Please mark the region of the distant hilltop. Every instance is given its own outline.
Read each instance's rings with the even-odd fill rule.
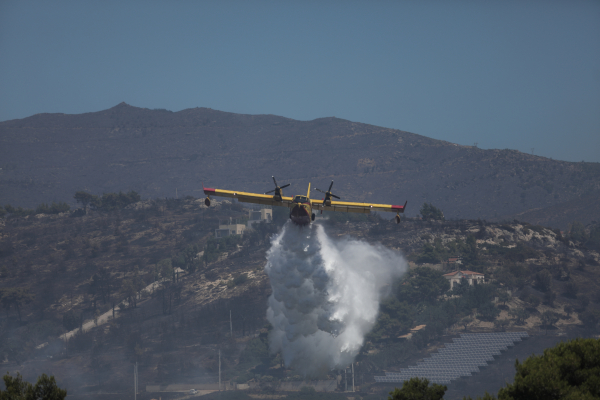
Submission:
[[[510,150],[486,150],[433,139],[416,134],[331,117],[302,121],[271,115],[243,115],[202,108],[189,109],[176,112],[140,108],[121,103],[107,110],[74,115],[60,114],[38,114],[27,118],[0,122],[0,204],[28,207],[53,201],[73,203],[72,194],[80,189],[95,194],[134,190],[144,198],[171,197],[188,195],[202,197],[202,183],[214,187],[244,191],[264,192],[272,189],[271,175],[293,184],[284,191],[289,195],[302,192],[309,181],[317,188],[335,180],[338,195],[343,199],[398,204],[408,200],[407,216],[415,216],[424,202],[431,203],[443,210],[446,218],[519,219],[565,228],[575,219],[585,223],[600,219],[600,202],[592,200],[600,197],[600,163],[559,161]]]

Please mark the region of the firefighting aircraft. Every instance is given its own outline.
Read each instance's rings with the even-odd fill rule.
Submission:
[[[403,206],[399,205],[389,205],[368,203],[364,203],[333,201],[332,198],[341,199],[330,191],[333,185],[333,180],[330,185],[328,191],[323,191],[319,189],[314,189],[326,195],[323,199],[310,199],[310,182],[306,196],[298,195],[291,197],[284,197],[282,189],[291,185],[289,184],[279,186],[274,177],[272,177],[275,184],[275,189],[263,194],[250,193],[208,188],[203,187],[204,192],[207,196],[205,200],[206,207],[210,206],[211,200],[210,196],[235,198],[242,202],[287,207],[291,210],[289,216],[293,223],[302,226],[310,224],[316,218],[312,210],[364,213],[368,214],[373,210],[381,211],[396,212],[395,220],[398,224],[400,221],[400,213],[404,213],[406,202]]]

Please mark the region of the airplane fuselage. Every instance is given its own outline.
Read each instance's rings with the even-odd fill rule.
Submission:
[[[289,216],[293,223],[302,226],[309,225],[314,218],[312,212],[312,207],[309,199],[305,196],[295,196],[293,200],[292,205],[290,208],[290,214]]]

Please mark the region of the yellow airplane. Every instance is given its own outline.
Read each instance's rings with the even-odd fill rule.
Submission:
[[[283,196],[282,188],[289,187],[290,183],[279,187],[274,177],[272,177],[276,187],[274,190],[261,194],[244,192],[240,192],[203,187],[204,192],[207,196],[205,200],[206,207],[210,206],[211,200],[210,196],[235,198],[241,202],[277,206],[287,207],[291,210],[289,216],[293,223],[302,226],[310,224],[315,218],[313,210],[363,213],[368,214],[373,210],[381,211],[396,212],[395,220],[398,224],[400,221],[400,213],[404,213],[407,202],[402,206],[398,205],[390,205],[367,203],[332,201],[331,198],[341,199],[330,192],[333,185],[333,180],[327,192],[318,189],[314,189],[325,194],[325,198],[320,200],[310,198],[310,182],[306,196],[298,195],[291,197],[287,197]]]

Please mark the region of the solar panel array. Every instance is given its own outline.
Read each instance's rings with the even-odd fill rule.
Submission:
[[[494,357],[528,336],[527,332],[496,332],[494,333],[480,333],[462,334],[430,357],[419,361],[416,366],[412,366],[399,372],[386,372],[386,376],[374,376],[376,382],[402,382],[413,377],[426,378],[432,383],[447,384],[452,380],[471,375],[478,372],[480,367],[487,366],[488,362],[494,361]]]

